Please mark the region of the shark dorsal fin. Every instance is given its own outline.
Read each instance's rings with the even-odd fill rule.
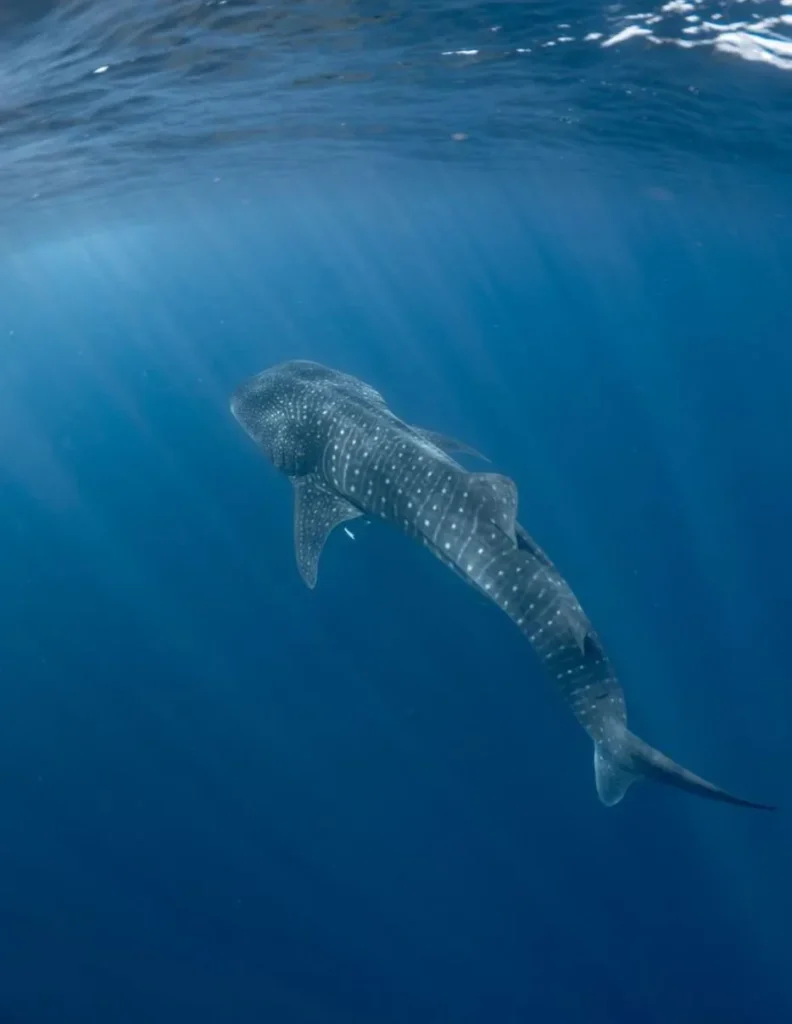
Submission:
[[[580,652],[585,655],[587,638],[591,635],[592,628],[588,619],[574,594],[555,566],[543,550],[518,522],[516,528],[517,547],[529,554],[546,570],[546,584],[553,587],[556,592],[556,608],[563,616],[563,620]]]
[[[468,444],[453,437],[437,432],[420,428],[419,433],[427,440],[441,451],[447,454],[460,453],[476,458],[486,462],[490,461],[487,457]]]
[[[516,525],[516,535],[517,545],[520,549],[525,550],[547,567],[555,570],[555,567],[544,551],[518,522]]]
[[[475,473],[470,475],[471,485],[478,489],[482,502],[481,513],[483,518],[495,524],[505,533],[516,546],[517,542],[515,533],[518,498],[517,486],[509,477],[494,473]]]
[[[296,560],[301,577],[309,588],[313,589],[316,585],[319,559],[327,539],[334,528],[344,522],[360,516],[361,512],[345,499],[329,490],[312,476],[292,478],[295,494],[294,525]]]

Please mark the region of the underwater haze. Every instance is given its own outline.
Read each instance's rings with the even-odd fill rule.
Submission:
[[[0,602],[0,1024],[521,1024],[771,1024],[792,1020],[792,693],[790,689],[792,438],[792,6],[788,0],[589,2],[122,0],[17,0],[0,8]],[[620,675],[634,732],[693,771],[747,799],[779,806],[773,813],[718,804],[642,780],[612,809],[597,800],[591,747],[523,636],[500,611],[409,538],[361,518],[332,532],[314,591],[300,579],[294,553],[292,491],[230,414],[230,395],[252,374],[290,359],[312,359],[371,383],[403,421],[459,438],[488,456],[491,466],[461,455],[467,469],[507,474],[519,487],[519,519],[570,582]]]

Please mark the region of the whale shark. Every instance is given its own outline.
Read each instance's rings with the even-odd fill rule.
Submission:
[[[496,472],[469,472],[452,455],[480,456],[475,449],[450,437],[410,425],[394,415],[377,389],[355,377],[308,360],[293,360],[273,366],[243,382],[230,397],[231,414],[278,471],[288,477],[294,488],[294,541],[298,571],[309,588],[316,586],[320,554],[334,528],[362,516],[382,520],[422,545],[504,612],[526,637],[564,701],[593,742],[596,791],[604,806],[619,804],[632,782],[645,777],[712,800],[771,811],[771,805],[744,800],[692,773],[629,731],[623,690],[597,634],[571,588],[544,551],[517,520],[518,492],[513,480]]]

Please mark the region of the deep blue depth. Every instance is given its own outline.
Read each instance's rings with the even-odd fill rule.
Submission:
[[[251,151],[230,177],[126,202],[63,207],[30,224],[14,209],[19,241],[4,240],[0,286],[0,807],[0,1024],[485,1024],[765,1024],[792,1019],[792,706],[789,647],[792,506],[789,186],[774,160],[729,163],[697,153],[708,178],[635,155],[626,114],[622,149],[499,161],[497,146],[473,162],[404,160],[397,170],[367,158],[270,179]],[[369,380],[403,419],[465,439],[519,484],[521,520],[569,579],[621,673],[634,731],[696,772],[744,796],[781,805],[772,816],[713,804],[642,782],[613,810],[597,802],[590,746],[511,623],[417,546],[374,522],[335,532],[323,556],[317,590],[307,591],[293,562],[291,492],[229,415],[228,395],[247,375],[287,358],[312,358]],[[764,97],[783,70],[733,66],[741,89]]]
[[[785,221],[763,221],[750,209],[725,224],[718,209],[678,202],[574,200],[556,209],[508,190],[496,198],[475,178],[437,203],[416,197],[386,207],[375,190],[322,215],[322,199],[259,207],[232,222],[209,210],[193,222],[54,244],[20,257],[10,271],[2,418],[4,623],[0,771],[6,781],[0,862],[4,1020],[383,1021],[781,1020],[788,1009],[789,812],[764,817],[639,784],[620,807],[605,811],[595,797],[589,747],[511,624],[419,549],[375,523],[331,538],[316,592],[306,591],[292,562],[290,493],[228,415],[227,394],[247,374],[290,355],[313,357],[367,377],[406,419],[466,437],[520,484],[522,518],[569,577],[620,667],[636,729],[695,769],[750,796],[790,805],[787,650],[789,355],[781,254],[791,238]]]

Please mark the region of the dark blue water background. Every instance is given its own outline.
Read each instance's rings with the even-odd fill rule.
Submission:
[[[792,1016],[790,555],[792,395],[789,75],[783,5],[670,5],[669,9],[529,4],[83,4],[4,8],[0,313],[0,601],[0,1024],[132,1024],[598,1022],[765,1024]],[[249,373],[294,356],[317,359],[370,380],[403,419],[465,438],[519,483],[520,517],[570,580],[620,669],[635,730],[693,769],[746,796],[782,805],[774,816],[736,810],[642,783],[615,809],[602,808],[594,791],[591,748],[509,621],[422,551],[377,523],[331,537],[312,593],[293,565],[291,493],[228,415],[228,395]]]

